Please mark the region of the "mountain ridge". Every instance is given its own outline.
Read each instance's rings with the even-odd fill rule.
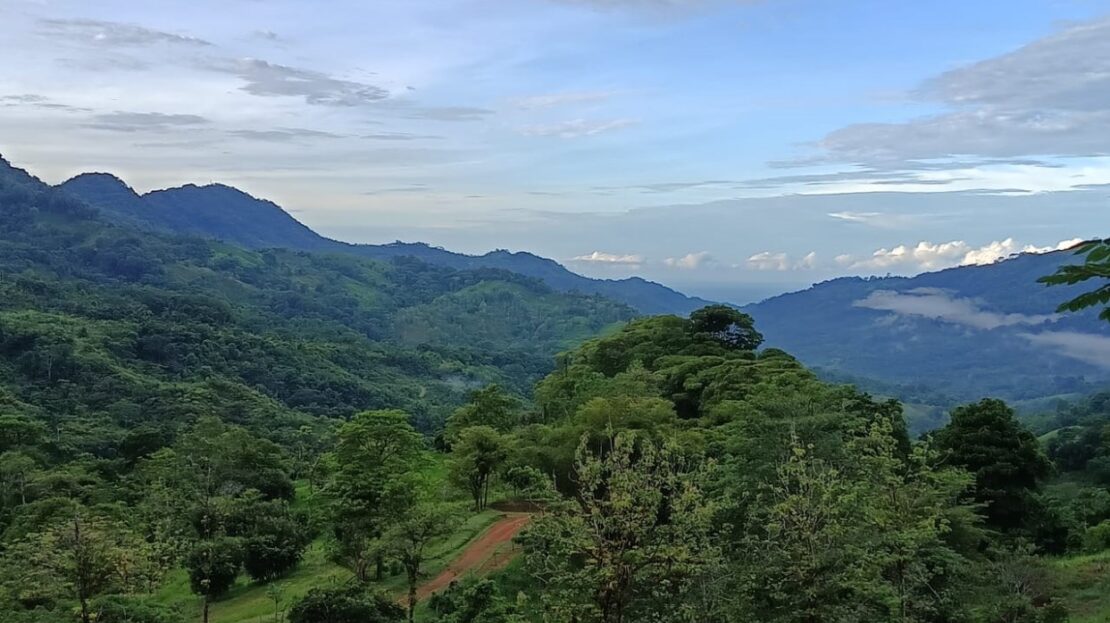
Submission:
[[[85,173],[70,178],[56,187],[83,200],[116,219],[150,229],[210,237],[253,248],[281,247],[307,251],[343,253],[376,259],[386,259],[405,256],[456,269],[496,268],[540,279],[557,291],[601,295],[629,305],[643,314],[671,313],[685,315],[712,302],[700,298],[688,296],[664,285],[638,277],[619,279],[596,279],[577,274],[555,261],[529,252],[499,249],[480,255],[461,254],[421,242],[396,242],[383,244],[360,244],[341,241],[322,236],[296,219],[277,204],[224,184],[189,184],[138,194],[116,175],[103,173]]]

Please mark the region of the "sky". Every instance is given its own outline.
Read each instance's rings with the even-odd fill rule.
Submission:
[[[250,0],[130,1],[0,0],[0,155],[54,184],[84,171],[111,171],[141,192],[188,183],[222,182],[278,203],[319,233],[350,242],[420,241],[471,254],[502,248],[535,252],[595,277],[645,276],[693,294],[738,302],[846,274],[906,274],[995,260],[1013,253],[1063,248],[1078,238],[1110,237],[1110,1],[1045,0],[893,2],[842,0]]]

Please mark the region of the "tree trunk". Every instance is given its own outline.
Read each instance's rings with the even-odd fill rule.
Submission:
[[[380,552],[376,554],[375,565],[376,565],[375,578],[376,581],[381,581],[383,577],[384,573],[384,557]]]
[[[209,619],[209,601],[208,596],[206,593],[202,598],[202,619],[203,623],[208,623]]]
[[[416,574],[409,572],[409,579],[408,604],[408,619],[409,623],[414,623],[414,614],[417,601],[417,579]]]

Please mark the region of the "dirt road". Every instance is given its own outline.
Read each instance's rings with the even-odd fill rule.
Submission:
[[[508,546],[512,540],[531,520],[531,514],[515,513],[508,513],[498,520],[476,539],[467,545],[465,549],[438,575],[418,588],[417,593],[418,599],[422,601],[431,595],[447,587],[455,580],[471,571],[486,572],[492,571],[508,563],[513,556],[502,551]]]

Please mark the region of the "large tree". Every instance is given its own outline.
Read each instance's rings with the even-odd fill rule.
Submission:
[[[1035,436],[1018,422],[1012,409],[998,399],[985,399],[980,402],[959,407],[952,411],[950,422],[934,434],[934,445],[942,454],[946,463],[970,471],[975,479],[975,499],[982,504],[989,525],[1004,532],[1013,532],[1021,528],[1033,501],[1033,494],[1043,479],[1050,473],[1051,465],[1041,450]]]
[[[408,415],[399,410],[361,412],[337,431],[337,445],[333,454],[334,472],[325,492],[334,538],[332,554],[336,561],[350,569],[361,583],[368,581],[370,566],[376,564],[378,578],[381,574],[384,557],[382,536],[412,503],[412,479],[424,448],[424,440],[411,426]]]

